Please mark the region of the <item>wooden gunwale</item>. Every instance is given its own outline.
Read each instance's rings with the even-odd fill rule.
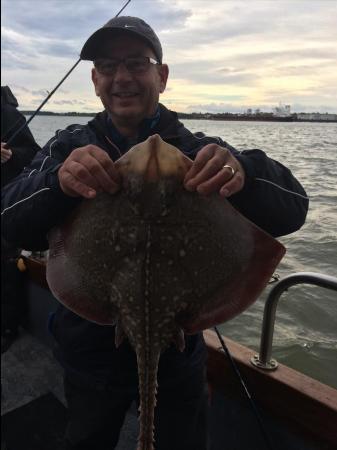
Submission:
[[[256,352],[225,337],[225,342],[243,377],[248,383],[250,392],[258,403],[273,416],[279,417],[291,428],[296,431],[301,430],[300,434],[308,438],[332,445],[332,448],[337,448],[337,390],[282,364],[279,365],[276,371],[265,371],[257,368],[250,363],[251,358]],[[239,380],[234,380],[233,371],[228,360],[220,346],[219,340],[213,331],[205,330],[204,335],[208,352],[208,379],[211,385],[225,395],[233,389],[233,384],[237,384]],[[331,448],[324,446],[320,448]]]

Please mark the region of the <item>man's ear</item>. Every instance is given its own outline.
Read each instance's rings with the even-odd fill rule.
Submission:
[[[91,73],[91,78],[94,85],[95,89],[96,96],[100,96],[99,87],[98,88],[97,74],[96,70],[93,66]]]
[[[163,93],[165,90],[169,73],[169,69],[167,64],[161,64],[163,65],[159,66],[160,84],[160,93]]]

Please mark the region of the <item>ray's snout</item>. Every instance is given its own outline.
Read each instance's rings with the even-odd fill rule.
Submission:
[[[124,179],[133,175],[141,176],[145,182],[156,182],[160,179],[167,178],[177,178],[182,181],[186,173],[192,164],[191,160],[175,147],[163,141],[159,135],[156,134],[151,136],[145,141],[135,146],[128,152],[124,155],[116,162],[116,166],[122,175]]]

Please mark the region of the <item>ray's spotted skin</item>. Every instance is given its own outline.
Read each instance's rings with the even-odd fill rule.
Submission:
[[[137,145],[115,163],[122,178],[122,188],[116,194],[100,193],[94,200],[84,200],[62,226],[53,229],[49,235],[50,253],[47,269],[47,280],[54,295],[67,307],[84,318],[102,324],[116,324],[116,346],[126,336],[137,354],[140,402],[140,430],[138,450],[153,450],[154,412],[156,401],[158,364],[161,352],[174,341],[180,351],[184,351],[184,333],[194,333],[229,319],[246,309],[258,296],[265,286],[285,251],[283,246],[239,214],[226,199],[217,194],[205,197],[183,188],[184,177],[193,163],[176,148],[162,141],[157,134]]]

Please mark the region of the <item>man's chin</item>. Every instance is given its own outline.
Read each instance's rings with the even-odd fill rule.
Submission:
[[[145,116],[143,111],[140,111],[134,108],[117,108],[119,109],[110,110],[110,116],[113,122],[115,121],[121,123],[125,123],[125,124],[129,123],[134,123],[138,124],[139,123],[143,120]]]

